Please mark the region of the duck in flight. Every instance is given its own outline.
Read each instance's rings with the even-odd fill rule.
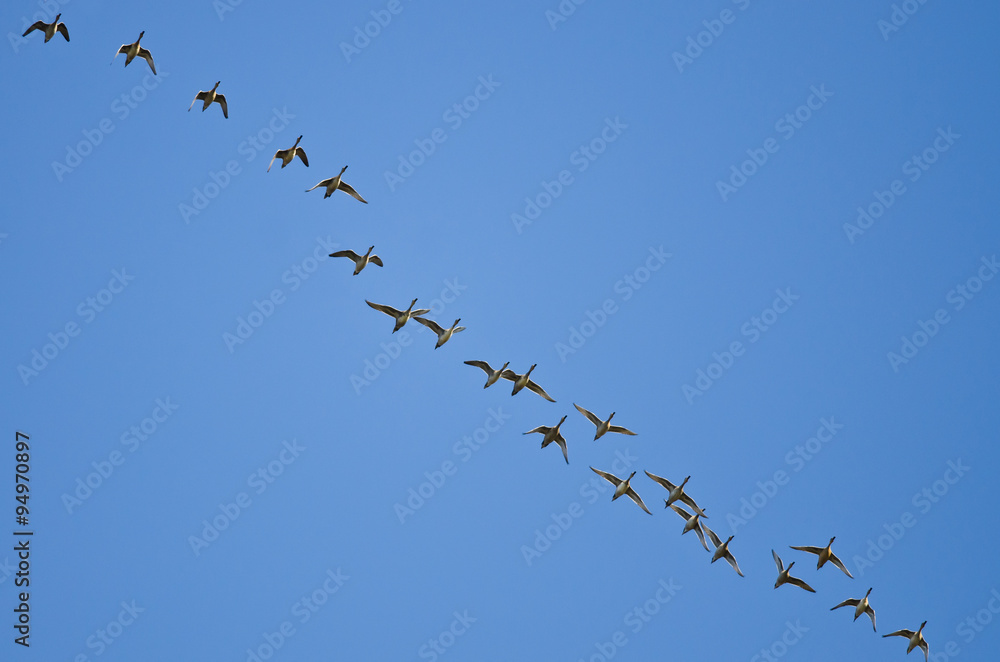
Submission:
[[[351,250],[347,250],[339,251],[329,254],[329,257],[344,257],[349,258],[355,262],[355,269],[352,275],[358,275],[364,268],[367,264],[372,263],[380,267],[384,266],[381,258],[377,255],[371,255],[374,245],[373,244],[364,255],[359,255]]]
[[[219,80],[210,91],[199,91],[189,107],[189,112],[195,103],[200,100],[204,101],[202,111],[204,112],[213,102],[217,102],[221,107],[225,118],[228,119],[228,108],[225,96],[216,92],[216,91],[221,82]]]
[[[50,24],[40,20],[31,25],[22,35],[23,38],[31,32],[35,30],[43,31],[44,35],[44,43],[46,43],[55,35],[57,31],[63,36],[68,43],[70,40],[67,27],[64,23],[59,22],[62,13],[56,15],[55,19]]]
[[[125,66],[126,68],[136,55],[145,59],[149,65],[154,75],[156,75],[156,71],[151,53],[146,49],[140,46],[140,42],[145,32],[141,31],[137,41],[131,44],[123,44],[117,52],[112,62],[116,59],[118,54],[126,54]]]
[[[421,317],[414,316],[415,321],[430,329],[437,334],[438,338],[435,347],[437,349],[450,339],[454,333],[460,332],[466,330],[466,327],[458,326],[460,319],[456,319],[452,326],[446,330],[435,322]]]
[[[298,156],[305,166],[309,166],[307,157],[304,149],[298,146],[303,136],[300,135],[293,146],[287,149],[277,151],[268,166],[267,172],[269,172],[275,159],[281,159],[282,163],[281,167],[282,169],[294,160],[294,156]]]
[[[778,570],[779,574],[774,586],[775,589],[781,585],[786,583],[798,586],[810,592],[815,593],[815,590],[804,581],[789,574],[791,569],[795,562],[793,562],[786,568],[783,567],[782,561],[773,549],[772,554]]]
[[[367,204],[366,200],[358,194],[356,190],[341,179],[348,166],[344,166],[337,176],[320,181],[318,184],[305,191],[309,192],[319,187],[326,187],[326,192],[323,199],[330,197],[337,189],[342,190],[361,202]]]
[[[519,375],[508,369],[502,372],[501,378],[514,382],[514,386],[512,392],[512,396],[516,394],[525,387],[551,402],[556,402],[542,388],[530,379],[530,374],[538,364],[533,364],[525,374]]]
[[[561,448],[565,460],[568,465],[568,457],[567,444],[565,439],[560,432],[560,427],[568,416],[563,416],[559,423],[554,427],[539,426],[522,434],[526,435],[534,433],[540,433],[544,435],[541,445],[543,449],[550,444],[554,442]]]
[[[685,519],[685,525],[682,532],[682,535],[692,530],[694,530],[705,550],[710,551],[705,539],[704,533],[702,529],[703,525],[700,521],[700,515],[688,513],[686,510],[675,504],[671,503],[668,507]]]
[[[864,597],[860,599],[850,599],[846,600],[832,608],[831,611],[846,606],[855,606],[855,611],[854,620],[856,621],[862,613],[867,613],[871,620],[873,627],[873,631],[877,631],[875,623],[875,613],[868,601],[868,597],[873,589],[870,587]]]
[[[821,568],[828,560],[832,563],[849,577],[854,578],[840,559],[832,552],[832,547],[835,537],[832,537],[825,548],[806,546],[789,546],[793,549],[817,555],[818,557],[817,569]]]
[[[598,439],[606,433],[610,432],[636,436],[637,434],[623,427],[615,425],[611,425],[610,421],[614,417],[615,413],[613,411],[607,420],[603,421],[593,413],[579,406],[574,403],[574,407],[597,427],[594,440]]]
[[[922,631],[928,621],[924,621],[916,633],[907,629],[902,629],[882,636],[884,637],[899,636],[905,637],[909,639],[909,644],[907,650],[907,655],[916,647],[921,648],[925,655],[925,662],[927,662],[929,655],[929,646],[922,635]]]
[[[669,506],[677,500],[691,507],[695,513],[704,518],[708,517],[704,512],[689,495],[684,492],[684,486],[689,480],[691,476],[686,477],[680,485],[675,485],[666,479],[646,471],[644,472],[652,479],[668,490],[669,494],[666,500],[666,506]]]
[[[623,495],[627,495],[631,499],[648,514],[652,515],[639,496],[630,485],[630,480],[637,472],[633,471],[629,478],[623,481],[612,474],[598,470],[592,467],[590,467],[594,472],[615,485],[615,491],[611,501],[613,501]]]
[[[727,547],[734,537],[733,534],[723,543],[714,531],[702,522],[702,526],[716,548],[711,561],[713,563],[720,558],[725,558],[740,576],[744,576],[739,567],[734,557]]]
[[[429,313],[429,309],[412,309],[418,299],[414,298],[407,310],[401,311],[386,305],[378,304],[366,300],[367,304],[374,309],[389,315],[395,319],[395,324],[392,334],[397,331],[412,317]]]
[[[468,365],[480,368],[487,374],[488,378],[486,383],[483,388],[487,388],[499,380],[509,364],[509,362],[505,362],[499,369],[495,370],[485,361],[472,360],[463,362]]]

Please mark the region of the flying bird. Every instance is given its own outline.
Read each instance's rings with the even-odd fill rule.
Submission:
[[[744,576],[739,567],[734,557],[727,547],[734,537],[733,534],[723,543],[714,531],[702,522],[702,526],[716,548],[711,561],[713,563],[721,558],[725,558],[740,576]]]
[[[454,333],[460,332],[466,330],[466,327],[458,326],[460,319],[456,319],[452,326],[446,330],[435,322],[421,317],[414,316],[415,321],[430,329],[437,334],[438,338],[435,347],[437,349],[450,339]]]
[[[298,156],[305,166],[309,166],[307,157],[304,149],[298,146],[303,136],[300,135],[293,146],[287,149],[277,151],[268,166],[267,172],[269,172],[275,159],[281,159],[282,163],[281,167],[282,169],[293,161],[294,157]]]
[[[607,420],[603,421],[593,413],[579,406],[574,403],[574,407],[597,427],[594,440],[596,440],[608,432],[618,433],[635,436],[637,434],[623,427],[609,424],[611,420],[614,416],[616,412],[612,412]]]
[[[855,611],[854,620],[856,621],[862,613],[867,613],[871,620],[873,627],[873,631],[877,631],[875,623],[875,613],[868,601],[868,597],[873,589],[870,587],[864,597],[860,599],[848,599],[832,608],[831,611],[845,606],[855,606]]]
[[[918,631],[914,632],[906,629],[902,629],[882,636],[884,637],[899,636],[906,637],[910,640],[907,650],[907,655],[916,647],[921,648],[925,655],[925,662],[927,662],[929,655],[929,648],[928,644],[922,635],[922,631],[927,622],[925,620],[921,625]]]
[[[684,493],[684,486],[689,480],[691,476],[686,477],[680,485],[675,485],[666,479],[646,471],[645,472],[648,476],[670,492],[666,501],[667,507],[676,501],[684,503],[693,509],[695,513],[704,518],[708,517],[705,513],[688,494]]]
[[[351,250],[345,250],[339,251],[329,254],[329,257],[344,257],[349,258],[355,262],[355,269],[352,275],[357,275],[364,269],[367,264],[372,263],[380,267],[384,266],[381,258],[377,255],[371,255],[374,245],[373,244],[364,255],[359,255]]]
[[[126,54],[125,67],[137,56],[144,58],[148,63],[154,75],[157,75],[151,54],[148,50],[140,46],[140,42],[145,32],[141,31],[137,41],[131,44],[123,44],[117,52],[112,62],[116,59],[118,54]]]
[[[833,553],[831,547],[836,537],[832,537],[825,548],[806,546],[789,546],[793,549],[817,555],[818,557],[817,569],[821,568],[827,561],[831,562],[849,577],[854,578],[839,558]]]
[[[814,589],[801,579],[794,577],[789,574],[791,569],[795,562],[793,562],[785,569],[781,560],[774,550],[771,551],[776,564],[779,574],[774,586],[775,589],[781,585],[786,583],[798,586],[810,592],[816,593]]]
[[[711,551],[706,543],[704,533],[702,529],[703,525],[700,521],[700,515],[696,514],[693,515],[675,504],[668,504],[671,509],[685,519],[685,525],[682,532],[682,535],[692,530],[694,530],[706,551]]]
[[[216,91],[221,82],[219,80],[210,91],[200,91],[196,96],[189,107],[189,112],[196,101],[200,100],[204,101],[202,111],[204,112],[213,102],[217,102],[221,107],[225,118],[228,119],[228,108],[225,96],[216,92]]]
[[[342,190],[361,202],[367,204],[367,201],[360,196],[355,189],[340,179],[348,166],[344,166],[341,171],[337,176],[320,181],[317,185],[305,191],[309,192],[321,186],[326,188],[324,199],[329,197],[338,189]]]
[[[392,334],[397,331],[412,317],[429,313],[429,309],[412,309],[418,299],[414,298],[407,310],[401,311],[389,306],[373,303],[367,300],[365,301],[369,306],[394,318],[396,322]]]
[[[21,36],[24,37],[34,30],[44,31],[44,43],[46,43],[54,36],[57,31],[64,36],[65,39],[68,43],[70,40],[67,27],[64,23],[59,22],[62,13],[56,15],[55,19],[50,24],[40,20],[31,25]]]
[[[487,388],[499,380],[509,364],[509,362],[505,362],[501,368],[494,370],[486,361],[471,360],[473,361],[464,361],[465,364],[479,368],[486,372],[488,377],[487,381],[483,388]]]
[[[554,427],[539,426],[522,434],[526,435],[534,433],[540,433],[544,435],[541,445],[543,449],[554,441],[561,449],[567,464],[568,464],[568,457],[567,444],[559,429],[563,422],[566,420],[567,416],[563,416],[559,423]]]
[[[629,478],[623,481],[612,474],[589,467],[596,473],[610,482],[615,486],[615,491],[611,501],[613,501],[625,494],[647,513],[652,515],[639,496],[630,485],[630,480],[637,472],[633,471]]]
[[[512,396],[516,394],[525,387],[551,402],[556,402],[543,389],[529,378],[531,373],[537,364],[533,364],[525,374],[519,375],[508,369],[502,372],[501,378],[514,382],[514,386],[512,392]]]

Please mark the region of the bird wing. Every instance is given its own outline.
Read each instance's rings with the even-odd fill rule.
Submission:
[[[628,496],[648,514],[652,515],[639,496],[630,485],[626,491],[626,495]]]
[[[220,94],[216,94],[215,101],[218,102],[222,109],[224,114],[224,118],[228,119],[228,108],[226,99],[224,95]]]
[[[780,558],[772,548],[772,554],[777,567],[779,573],[783,572],[783,564]]]
[[[819,555],[823,552],[824,548],[815,547],[809,546],[790,546],[790,548],[801,551],[817,555]]]
[[[831,611],[845,606],[851,606],[856,607],[860,603],[860,599],[847,599],[834,607],[830,609]]]
[[[341,250],[328,255],[331,257],[345,257],[349,258],[354,261],[358,260],[360,256],[352,250]]]
[[[647,476],[648,476],[666,489],[672,492],[675,488],[675,485],[668,480],[644,470]]]
[[[138,51],[138,55],[143,58],[147,61],[151,69],[153,74],[156,75],[155,66],[150,51],[144,48],[140,47]]]
[[[884,638],[894,636],[902,636],[907,638],[911,638],[915,633],[912,631],[906,629],[902,629],[882,636]]]
[[[853,578],[851,574],[840,559],[835,555],[831,553],[830,560],[835,566],[845,573],[848,577]]]
[[[559,433],[554,440],[558,445],[561,449],[564,456],[565,461],[568,465],[568,454],[567,443],[564,437]]]
[[[339,188],[361,202],[367,204],[367,201],[359,195],[355,189],[341,180]]]
[[[815,592],[815,590],[811,587],[804,581],[800,579],[795,577],[789,576],[787,582],[793,584],[810,592]]]
[[[693,509],[693,511],[702,517],[708,517],[704,512],[688,494],[682,492],[682,493],[678,499]]]
[[[195,97],[189,107],[189,112],[193,107],[194,103],[200,100],[204,100],[207,94],[205,91],[200,91]]]
[[[721,546],[721,541],[717,534],[706,525],[702,522],[701,526],[706,534],[707,534],[713,543],[713,545],[717,548]]]
[[[875,623],[875,613],[873,609],[870,604],[866,606],[865,612],[870,616],[872,623],[873,627],[873,631],[877,631]]]
[[[724,555],[726,559],[735,570],[741,577],[745,576],[741,571],[734,557],[731,553],[727,551],[728,552]]]
[[[686,521],[690,520],[693,516],[685,510],[673,503],[669,505],[672,510],[681,516]]]
[[[702,525],[699,521],[699,524],[694,527],[695,532],[706,551],[710,551],[708,546],[705,540],[705,536],[702,529]]]
[[[589,420],[596,426],[600,426],[603,422],[602,420],[598,418],[595,414],[579,406],[574,403],[574,407]]]
[[[425,315],[432,311],[428,309],[417,309],[410,311],[411,318],[416,316]]]
[[[59,23],[55,29],[62,34],[67,42],[71,41],[70,40],[67,27],[64,23]]]
[[[539,426],[522,434],[526,435],[533,433],[537,433],[548,434],[552,428],[544,426]]]
[[[380,257],[376,255],[371,255],[368,261],[380,267],[384,266],[382,261]]]
[[[501,378],[514,382],[518,380],[519,376],[511,370],[507,369],[501,373]]]
[[[40,30],[44,31],[48,25],[42,21],[37,21],[29,27],[22,35],[22,37],[27,36],[31,32],[35,30]]]
[[[309,165],[308,160],[303,148],[299,147],[295,147],[295,155],[297,155],[307,168]]]
[[[480,368],[481,369],[488,374],[493,374],[493,369],[489,365],[489,364],[483,361],[473,360],[469,361],[465,361],[464,363],[471,366]]]
[[[922,639],[918,642],[918,646],[922,649],[925,654],[925,662],[927,662],[929,658],[929,646],[925,640]]]
[[[322,186],[325,187],[331,182],[333,178],[329,178],[319,182],[318,184],[311,188],[306,190],[306,192],[309,192],[313,190]]]
[[[613,425],[609,427],[609,432],[611,432],[629,435],[636,436],[637,434],[625,428],[620,426]]]
[[[380,304],[373,303],[366,300],[367,304],[374,309],[384,313],[395,318],[400,316],[402,312],[389,306]]]
[[[284,158],[280,155],[286,150],[278,150],[272,158],[271,162],[270,162],[268,167],[267,172],[269,172],[273,164],[274,160],[280,158]]]
[[[414,316],[413,319],[419,323],[425,326],[435,332],[439,336],[444,333],[444,329],[434,321]]]
[[[615,476],[606,472],[599,470],[590,467],[593,471],[604,478],[610,482],[616,487],[623,482]]]
[[[527,388],[551,402],[555,402],[555,400],[548,395],[539,385],[529,379],[526,385]]]

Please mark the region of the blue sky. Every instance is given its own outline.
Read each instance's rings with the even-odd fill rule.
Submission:
[[[980,4],[858,2],[788,7],[748,0],[625,6],[605,2],[438,6],[405,0],[367,3],[141,2],[127,7],[56,0],[73,41],[20,33],[50,10],[38,2],[5,3],[0,67],[7,92],[0,233],[5,305],[2,390],[7,446],[4,494],[13,495],[14,432],[30,435],[31,648],[15,645],[9,626],[2,659],[86,660],[555,659],[568,660],[729,659],[904,659],[906,641],[879,635],[921,624],[936,659],[989,660],[1000,646],[1000,586],[989,507],[1000,499],[996,479],[998,282],[996,73],[998,8]],[[739,562],[744,579],[702,549],[643,470],[686,485]],[[405,308],[414,296],[445,327],[458,317],[466,330],[435,351],[433,334],[411,321],[399,332],[364,300]],[[502,382],[483,390],[486,374],[462,362],[476,359],[531,374],[557,403]],[[654,517],[612,494],[588,466],[632,479]],[[16,604],[14,535],[0,550],[0,598],[9,616]],[[831,606],[871,588],[879,634]],[[369,203],[304,190],[346,166],[344,177]],[[528,430],[564,417],[570,464]],[[823,545],[831,537],[854,580],[788,545]],[[158,71],[111,57],[142,30]],[[326,254],[373,245],[385,264],[352,276],[352,263]],[[266,171],[270,157],[301,135],[310,162]],[[773,548],[817,593],[774,584]],[[600,438],[573,402],[638,433]],[[218,80],[230,111],[185,107]],[[12,533],[15,501],[9,496],[4,517]]]

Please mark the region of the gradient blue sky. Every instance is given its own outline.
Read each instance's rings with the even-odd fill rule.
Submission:
[[[23,651],[5,623],[2,659],[249,661],[277,646],[272,659],[599,660],[614,647],[614,660],[754,660],[763,648],[788,660],[904,660],[906,641],[879,635],[921,624],[937,659],[993,660],[1000,645],[1000,572],[996,565],[999,283],[988,265],[998,251],[997,27],[1000,9],[987,3],[925,3],[893,32],[891,2],[783,6],[751,0],[681,3],[583,3],[565,21],[553,22],[559,2],[453,3],[322,3],[63,3],[71,40],[18,37],[41,5],[5,2],[0,67],[5,88],[0,245],[3,292],[4,537],[13,530],[13,438],[17,429],[31,435],[32,647]],[[643,471],[683,480],[735,554],[746,578],[704,552]],[[412,322],[398,333],[364,299],[404,308],[414,296],[446,326],[459,316],[469,329],[435,351],[433,335]],[[590,466],[610,471],[625,458],[653,517],[593,486]],[[555,405],[503,382],[488,389],[470,358],[527,371],[558,401]],[[565,416],[570,463],[523,432]],[[321,259],[335,246],[363,252],[373,243],[386,265],[352,277],[348,260]],[[871,588],[880,633],[831,606]],[[855,580],[787,546],[824,544],[832,535]],[[346,166],[347,181],[371,203],[302,191]],[[592,440],[594,427],[573,409],[574,402],[639,433]],[[773,549],[818,591],[774,588]],[[310,162],[264,172],[272,154],[300,135]],[[231,112],[186,110],[195,94],[219,81]],[[141,32],[159,71],[111,57]],[[891,191],[893,204],[860,235],[844,228]],[[225,342],[258,306],[272,313],[239,345]],[[392,19],[354,53],[345,50],[375,17]],[[1,608],[12,622],[14,579],[0,569]],[[409,515],[399,509],[432,478],[440,485]],[[524,553],[558,524],[572,522],[538,557]],[[206,547],[191,543],[214,518],[227,526]],[[734,166],[752,173],[734,192],[719,194]],[[702,34],[703,50],[679,68],[677,56]],[[35,351],[55,357],[28,375]],[[699,369],[718,378],[697,395]],[[903,364],[904,337],[922,346]],[[811,442],[825,421],[837,434]]]

